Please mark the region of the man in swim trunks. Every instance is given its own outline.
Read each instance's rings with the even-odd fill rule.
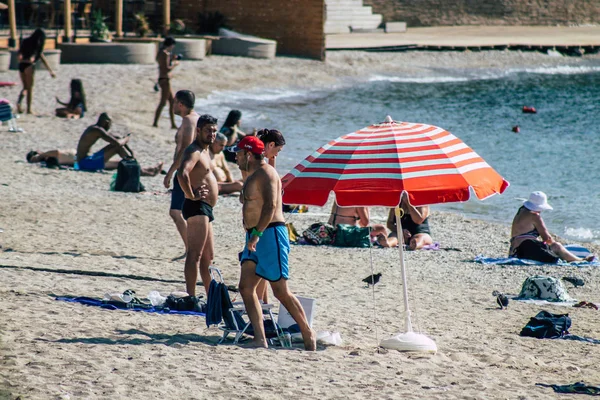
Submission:
[[[109,170],[117,168],[120,160],[109,160],[117,154],[123,158],[130,158],[134,157],[133,153],[127,145],[130,139],[130,133],[124,138],[119,138],[112,135],[108,132],[111,126],[112,121],[106,113],[102,113],[99,118],[96,124],[88,127],[83,133],[79,140],[76,155],[79,169],[85,171]],[[92,155],[89,155],[90,150],[100,138],[110,144]],[[163,163],[158,163],[156,166],[142,169],[154,176],[160,172]]]
[[[209,269],[214,253],[213,229],[211,223],[214,219],[213,210],[218,198],[218,184],[211,168],[211,161],[208,148],[215,140],[217,129],[217,119],[209,115],[203,115],[198,118],[195,141],[185,149],[182,162],[177,172],[177,178],[186,197],[182,209],[182,214],[187,223],[187,242],[188,246],[184,269],[187,292],[190,296],[195,296],[198,268],[207,294],[209,290],[211,279]]]
[[[405,191],[401,196],[400,210],[403,239],[403,243],[407,243],[410,250],[419,250],[425,246],[433,243],[429,226],[428,219],[430,212],[429,206],[422,206],[416,207],[411,205],[408,199],[408,195]],[[371,236],[376,237],[379,244],[383,247],[394,247],[398,246],[397,226],[397,222],[394,208],[390,209],[386,225],[391,232],[388,234],[385,226],[379,224],[372,226]]]
[[[182,122],[175,135],[176,148],[174,153],[173,162],[164,179],[164,186],[168,189],[175,173],[180,165],[186,148],[194,141],[196,134],[196,126],[199,116],[194,110],[195,99],[195,95],[192,91],[186,90],[181,90],[176,93],[173,107],[176,114],[182,117]],[[187,252],[187,224],[181,212],[185,198],[184,192],[179,184],[178,179],[173,179],[173,186],[169,214],[173,220],[185,246],[185,253],[176,259],[184,258]]]
[[[288,310],[300,328],[306,350],[316,351],[316,336],[308,324],[304,311],[300,303],[287,287],[288,269],[289,240],[282,210],[282,186],[280,178],[275,169],[268,165],[264,158],[264,143],[255,136],[245,136],[231,151],[236,152],[236,161],[240,169],[249,173],[243,188],[241,199],[243,203],[243,223],[246,230],[246,246],[240,255],[241,273],[239,288],[248,314],[254,328],[254,345],[261,347],[268,347],[262,321],[262,312],[257,293],[257,286],[262,279],[268,280],[275,296]]]
[[[235,181],[232,176],[226,161],[223,151],[227,142],[227,137],[222,133],[218,132],[215,140],[209,148],[211,159],[211,166],[218,183],[219,189],[219,194],[229,194],[242,191],[243,181]]]

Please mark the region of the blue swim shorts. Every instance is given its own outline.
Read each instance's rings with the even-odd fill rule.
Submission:
[[[103,149],[83,159],[78,161],[78,166],[80,170],[91,171],[95,171],[104,169],[105,165],[104,160],[104,149]]]
[[[276,222],[269,225],[260,238],[256,246],[256,251],[252,252],[248,250],[247,245],[239,255],[240,263],[250,260],[256,264],[256,275],[269,281],[275,282],[281,279],[289,279],[289,274],[288,257],[290,249],[288,233],[287,228],[283,222]],[[246,244],[250,238],[251,228],[246,235]]]

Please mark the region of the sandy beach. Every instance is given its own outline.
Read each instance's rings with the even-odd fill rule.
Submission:
[[[525,278],[536,274],[583,277],[586,286],[568,291],[572,297],[600,303],[600,272],[599,268],[487,266],[471,262],[477,254],[500,258],[508,252],[510,227],[435,211],[431,220],[434,239],[444,247],[462,250],[407,252],[410,294],[416,327],[437,341],[437,355],[420,355],[378,350],[379,341],[403,330],[401,277],[397,249],[349,249],[303,246],[292,246],[290,287],[295,294],[317,299],[314,327],[317,331],[338,331],[344,341],[341,346],[319,346],[318,351],[245,349],[231,344],[215,345],[222,333],[198,317],[107,310],[54,300],[59,295],[101,297],[105,293],[132,289],[143,296],[155,289],[164,294],[185,289],[182,261],[170,261],[184,250],[168,212],[170,197],[162,184],[163,176],[141,178],[148,192],[131,194],[108,191],[113,172],[95,173],[47,169],[26,163],[25,154],[32,149],[74,148],[83,130],[105,110],[114,120],[114,133],[134,132],[131,145],[141,164],[170,163],[175,142],[166,117],[161,118],[159,129],[150,127],[159,95],[152,90],[157,71],[155,65],[61,65],[54,80],[43,70],[37,71],[33,107],[38,116],[22,116],[18,121],[25,133],[8,133],[6,125],[0,126],[0,246],[0,399],[198,399],[550,399],[563,397],[534,384],[600,383],[600,346],[581,342],[520,338],[519,331],[540,309],[572,316],[572,334],[600,339],[600,311],[512,302],[507,311],[497,310],[493,289],[517,295]],[[173,77],[173,89],[190,89],[201,99],[216,91],[238,91],[253,88],[333,86],[364,80],[376,72],[416,76],[432,68],[502,68],[575,64],[600,55],[575,59],[520,52],[436,53],[419,52],[391,53],[331,52],[326,63],[290,58],[259,60],[214,56],[198,62],[184,61]],[[215,209],[215,265],[221,269],[228,284],[239,283],[238,253],[243,247],[241,208],[237,197],[221,197]],[[55,95],[64,101],[71,78],[83,79],[90,111],[81,121],[54,118]],[[287,215],[300,232],[330,211],[311,206],[310,213]],[[374,271],[384,274],[373,293],[360,280],[371,273],[371,257]],[[15,102],[20,87],[2,88],[1,96]],[[0,74],[1,81],[19,81],[16,70]],[[375,220],[383,221],[387,210],[372,209]]]

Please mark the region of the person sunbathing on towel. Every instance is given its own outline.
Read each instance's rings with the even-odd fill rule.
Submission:
[[[555,241],[554,240],[547,229],[541,216],[541,211],[554,209],[548,204],[546,194],[540,191],[535,191],[530,194],[529,199],[524,202],[517,212],[512,223],[509,256],[518,258],[538,261],[546,263],[555,263],[560,259],[568,262],[579,261],[592,261],[595,256],[591,255],[584,259],[577,257],[566,249],[562,244]]]
[[[111,160],[111,158],[117,154],[123,158],[134,158],[132,150],[127,145],[130,139],[130,133],[124,138],[119,138],[108,133],[113,121],[106,113],[102,113],[99,117],[97,123],[86,128],[79,140],[76,152],[79,170],[88,171],[95,171],[104,169],[109,170],[117,168],[120,160]],[[164,163],[160,162],[153,167],[142,168],[142,173],[147,176],[156,176],[161,170]],[[100,138],[109,144],[97,152],[91,155],[89,154],[92,147]]]
[[[75,161],[76,151],[75,149],[71,149],[63,150],[57,149],[55,150],[51,150],[44,152],[40,150],[32,150],[26,154],[26,158],[27,162],[32,163],[45,162],[49,166],[73,166]]]
[[[241,192],[243,185],[243,181],[239,180],[235,181],[232,176],[226,161],[223,151],[227,142],[227,138],[223,133],[219,132],[216,135],[215,141],[209,146],[209,152],[211,159],[211,167],[218,183],[219,190],[219,194],[230,194],[236,192]]]
[[[367,227],[369,224],[369,211],[367,207],[340,207],[334,202],[328,222],[328,224],[335,227],[339,224],[344,224],[354,226]]]
[[[433,243],[430,233],[428,218],[430,214],[429,206],[424,206],[416,207],[411,205],[408,199],[408,195],[405,191],[401,196],[400,209],[401,221],[403,237],[403,243],[408,243],[409,250],[417,250]],[[376,239],[379,244],[383,247],[394,247],[398,246],[397,223],[394,207],[389,212],[386,226],[378,224],[372,226],[371,237]],[[391,231],[388,235],[386,227]]]

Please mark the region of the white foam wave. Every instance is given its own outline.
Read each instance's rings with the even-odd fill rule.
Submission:
[[[434,83],[457,82],[464,82],[469,80],[469,78],[463,77],[440,76],[420,77],[408,77],[394,76],[374,75],[369,78],[369,81],[373,82],[380,81],[394,82],[411,83]]]
[[[579,227],[577,228],[569,227],[565,227],[564,232],[565,236],[587,242],[593,241],[600,240],[600,231],[594,230],[587,228],[583,228]]]
[[[516,70],[516,72],[523,72],[539,74],[560,75],[570,75],[591,73],[600,72],[600,66],[543,66],[541,67],[531,68],[527,68],[520,70]]]
[[[264,89],[260,90],[238,91],[215,91],[211,93],[205,98],[196,100],[196,108],[201,108],[206,106],[215,107],[226,104],[235,104],[250,101],[265,102],[284,101],[315,96],[318,91],[288,89]]]

